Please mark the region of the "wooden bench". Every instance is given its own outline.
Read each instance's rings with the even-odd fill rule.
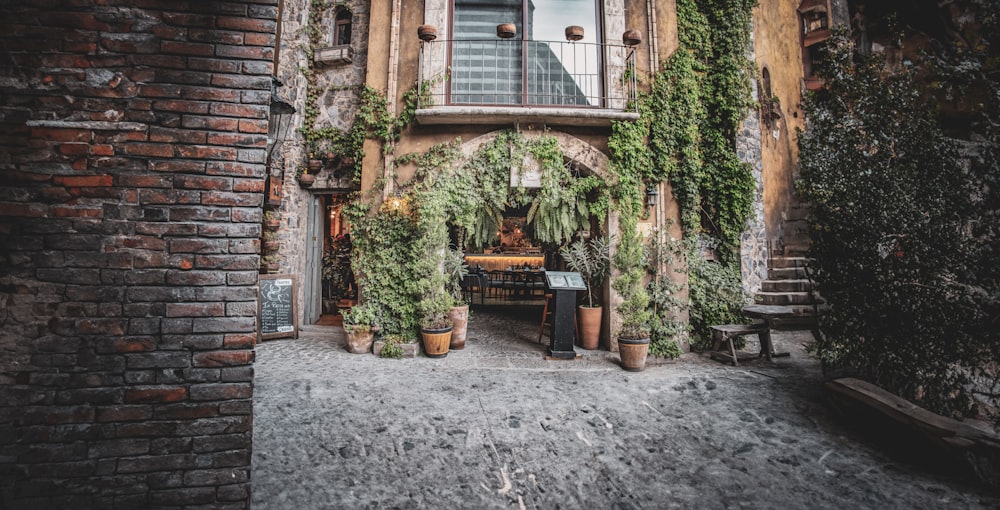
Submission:
[[[842,378],[829,381],[824,385],[827,389],[842,397],[861,404],[918,432],[928,439],[959,455],[982,481],[995,487],[1000,487],[1000,437],[995,432],[931,412],[916,405],[871,383],[855,378]]]
[[[731,363],[735,366],[739,366],[739,357],[736,352],[734,339],[744,335],[761,333],[769,328],[765,322],[750,324],[731,324],[711,326],[713,337],[713,347],[711,357],[716,360]],[[756,356],[750,357],[744,357],[744,361],[757,358],[765,354],[763,342],[762,343],[762,352]],[[722,351],[721,349],[724,342],[728,344],[728,352]]]

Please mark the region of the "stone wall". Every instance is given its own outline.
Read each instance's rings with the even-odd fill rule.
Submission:
[[[171,0],[42,0],[5,3],[0,29],[0,209],[0,508],[245,508],[249,506],[256,284],[277,0],[234,0],[222,2],[179,2]]]

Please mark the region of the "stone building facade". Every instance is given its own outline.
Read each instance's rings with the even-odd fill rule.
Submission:
[[[215,2],[56,0],[41,2],[0,2],[4,14],[0,20],[0,202],[0,508],[245,508],[249,507],[254,345],[256,334],[258,260],[278,1],[242,0]]]

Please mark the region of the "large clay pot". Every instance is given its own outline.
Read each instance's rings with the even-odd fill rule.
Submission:
[[[564,31],[566,39],[573,42],[581,40],[584,38],[584,28],[581,26],[567,26]]]
[[[648,353],[650,338],[636,339],[619,338],[619,351],[622,368],[628,371],[642,371],[645,367],[646,360]]]
[[[516,36],[516,25],[512,23],[505,23],[503,24],[497,24],[496,30],[498,37],[505,39],[509,39]]]
[[[579,306],[577,310],[578,328],[582,348],[590,350],[597,349],[599,345],[603,308],[599,306],[593,307]]]
[[[449,317],[454,323],[450,341],[450,349],[459,350],[463,349],[465,346],[469,313],[469,305],[452,307],[449,312]]]
[[[374,333],[370,328],[346,327],[345,330],[347,337],[347,350],[352,353],[358,354],[369,353],[372,351],[372,346],[374,337]]]
[[[300,185],[304,187],[309,187],[313,185],[315,181],[315,175],[306,173],[302,173],[298,178]]]
[[[421,329],[421,335],[425,353],[428,357],[435,358],[445,357],[448,353],[449,349],[452,327],[441,329]]]

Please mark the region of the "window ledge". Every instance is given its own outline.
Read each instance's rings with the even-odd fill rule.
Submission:
[[[340,64],[351,63],[353,54],[351,47],[346,45],[318,49],[314,52],[313,59],[317,64],[333,65]]]
[[[416,120],[423,125],[466,124],[488,125],[522,123],[543,123],[551,125],[566,125],[608,127],[614,121],[634,121],[639,119],[639,113],[610,109],[541,107],[473,106],[436,106],[431,108],[417,109]]]

